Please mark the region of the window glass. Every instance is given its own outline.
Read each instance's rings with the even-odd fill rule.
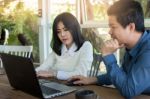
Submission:
[[[144,12],[145,18],[150,18],[150,0],[135,0],[139,2],[140,2],[143,8]]]
[[[109,28],[82,28],[82,32],[85,39],[90,41],[92,43],[94,50],[95,53],[100,53],[100,48],[103,42],[110,39],[111,38],[109,34],[108,35]],[[99,72],[101,73],[105,73],[106,71],[106,69],[104,64],[103,61],[100,65]]]
[[[76,15],[76,0],[51,0],[51,3],[50,10],[51,8],[50,12],[51,10],[50,15],[51,23],[53,23],[54,18],[59,14],[63,12],[69,12],[73,14],[75,17]]]
[[[86,20],[87,21],[91,20],[96,21],[102,21],[107,20],[107,10],[110,5],[115,1],[118,1],[116,0],[86,0],[86,7],[85,5],[86,10],[85,10],[87,15]]]
[[[95,51],[99,53],[100,53],[100,47],[103,42],[111,38],[109,34],[108,35],[109,28],[82,28],[82,32],[85,39],[90,41],[91,42],[93,46]]]
[[[86,15],[87,15],[85,20],[87,21],[85,22],[90,21],[92,20],[93,22],[96,21],[105,21],[103,20],[107,21],[107,10],[111,4],[114,4],[112,3],[119,0],[86,0],[86,6],[84,5],[86,9],[85,11]],[[139,2],[140,2],[143,8],[144,14],[146,19],[149,18],[150,18],[150,0],[135,0]]]

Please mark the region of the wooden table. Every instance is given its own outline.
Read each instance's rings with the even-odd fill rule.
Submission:
[[[39,99],[35,97],[34,96],[30,95],[18,90],[15,90],[10,86],[6,75],[0,75],[0,99]],[[98,95],[100,96],[100,99],[125,99],[125,98],[121,96],[119,92],[115,89],[114,88],[110,88],[99,86],[93,85],[90,85],[86,86],[76,86],[76,88],[80,90],[81,89],[85,89],[94,90],[97,94]],[[60,96],[53,99],[75,99],[75,95],[74,97],[75,92],[73,92],[66,95],[62,96]],[[150,99],[150,96],[143,95],[139,95],[141,96],[134,97],[134,99]]]

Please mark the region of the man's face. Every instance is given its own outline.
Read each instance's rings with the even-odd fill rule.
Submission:
[[[129,38],[130,31],[128,27],[128,26],[125,28],[122,27],[120,23],[119,24],[115,16],[110,16],[108,17],[109,19],[109,26],[110,28],[109,33],[113,39],[117,39],[120,45],[122,44],[126,44],[127,43],[127,39]]]

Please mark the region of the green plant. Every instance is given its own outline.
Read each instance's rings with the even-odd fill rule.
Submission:
[[[8,8],[9,10],[9,6],[3,6],[3,10],[2,7],[0,7],[0,11],[2,11],[1,13],[0,22],[0,26],[1,28],[5,28],[9,30],[10,34],[9,36],[8,43],[10,45],[18,45],[20,44],[18,40],[17,36],[19,33],[23,33],[31,43],[33,46],[33,55],[35,59],[36,62],[39,61],[39,57],[38,40],[38,17],[33,11],[29,9],[25,9],[22,2],[18,2],[18,3],[12,11],[6,14],[2,14],[5,12],[4,9]]]

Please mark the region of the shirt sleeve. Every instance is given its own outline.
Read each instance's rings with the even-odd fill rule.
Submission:
[[[150,85],[150,76],[149,78],[150,70],[150,62],[149,60],[150,52],[148,52],[143,54],[137,58],[134,58],[137,60],[129,61],[132,63],[129,65],[132,65],[130,71],[129,70],[127,74],[122,68],[121,70],[117,64],[117,62],[115,56],[112,54],[104,57],[103,59],[106,66],[107,72],[107,76],[110,80],[121,93],[124,96],[128,98],[130,98],[134,96],[138,95],[145,91]]]
[[[89,69],[92,63],[93,59],[93,48],[91,44],[91,43],[86,41],[79,50],[80,52],[79,58],[79,62],[78,62],[76,67],[75,67],[74,71],[67,72],[65,71],[58,71],[57,76],[57,78],[62,80],[66,80],[71,77],[75,75],[80,75],[87,76],[88,72]]]
[[[97,84],[100,85],[111,85],[112,84],[110,80],[108,75],[107,74],[103,74],[98,76],[97,77]]]
[[[48,70],[54,65],[56,58],[55,57],[55,53],[52,51],[48,56],[48,57],[40,66],[36,68],[36,72],[43,70]]]

